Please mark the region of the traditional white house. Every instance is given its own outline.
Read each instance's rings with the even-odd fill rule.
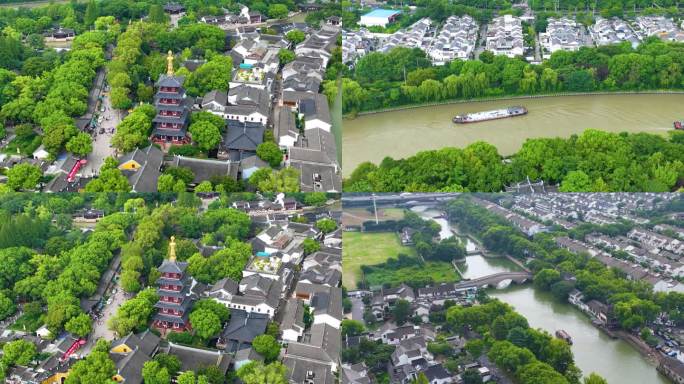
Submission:
[[[227,104],[228,97],[226,93],[221,91],[214,90],[207,93],[202,99],[201,104],[202,109],[222,117],[224,117]]]
[[[304,123],[305,130],[309,130],[318,128],[330,133],[332,125],[328,102],[326,96],[321,94],[316,94],[314,98],[301,100],[299,104],[299,114],[304,117]]]
[[[310,306],[314,315],[314,319],[313,324],[326,324],[339,330],[343,318],[342,301],[342,293],[341,288],[333,287],[328,291],[323,291],[314,293],[310,302]]]
[[[303,335],[305,329],[305,325],[303,320],[304,314],[304,306],[302,300],[295,298],[290,298],[286,303],[284,310],[283,318],[280,324],[281,338],[283,340],[295,342],[299,340]]]
[[[229,278],[224,278],[215,283],[210,289],[205,292],[205,295],[212,298],[225,306],[229,306],[233,298],[238,292],[239,287],[237,283],[233,280]]]

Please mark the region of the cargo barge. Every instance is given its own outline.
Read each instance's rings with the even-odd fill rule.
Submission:
[[[528,111],[524,106],[512,106],[507,108],[473,113],[458,115],[452,119],[454,123],[459,124],[473,123],[506,118],[526,115]]]
[[[563,340],[569,344],[572,345],[573,343],[571,336],[564,330],[560,329],[562,330],[557,330],[555,333],[556,337],[562,340]]]

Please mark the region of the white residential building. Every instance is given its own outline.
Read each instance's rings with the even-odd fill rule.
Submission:
[[[657,36],[663,40],[670,41],[684,42],[684,32],[676,26],[672,19],[667,18],[663,16],[640,16],[636,18],[635,25],[642,38],[650,36]],[[684,28],[684,21],[682,24],[682,28]]]
[[[544,32],[539,34],[540,42],[546,53],[550,54],[559,50],[571,51],[575,51],[585,44],[579,25],[575,21],[568,18],[554,19],[556,18],[549,18],[546,32]]]
[[[383,42],[378,51],[386,52],[396,47],[419,48],[427,50],[432,40],[432,21],[428,18],[423,18],[416,22],[406,29],[398,31],[387,37]]]
[[[427,52],[435,64],[443,64],[456,59],[466,60],[471,57],[478,35],[479,26],[475,20],[468,14],[463,16],[450,16],[447,20],[437,36],[432,42]]]
[[[616,44],[625,41],[629,41],[633,47],[637,47],[640,43],[641,40],[630,26],[625,21],[615,17],[610,19],[608,19],[597,17],[595,24],[590,29],[590,34],[594,42],[598,46],[612,44]]]
[[[489,25],[486,40],[486,49],[492,52],[496,55],[505,55],[512,58],[516,56],[524,55],[524,43],[521,19],[511,15],[505,15],[493,19]]]

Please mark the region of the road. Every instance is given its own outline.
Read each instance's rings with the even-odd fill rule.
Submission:
[[[485,50],[486,50],[486,40],[488,27],[486,24],[482,24],[480,28],[478,39],[477,43],[476,41],[475,49],[473,53],[473,58],[475,59],[479,59],[479,55]]]
[[[127,298],[120,285],[120,279],[117,279],[116,285],[114,289],[115,293],[110,296],[111,301],[102,308],[102,317],[93,321],[93,330],[90,335],[87,343],[84,347],[81,353],[84,355],[88,354],[95,345],[96,341],[101,338],[105,338],[107,340],[113,340],[116,336],[113,331],[109,330],[107,324],[109,319],[113,317],[118,309],[127,299]]]
[[[87,157],[87,163],[83,170],[83,176],[89,176],[98,174],[100,168],[106,158],[114,155],[114,148],[111,147],[111,139],[116,127],[121,120],[121,112],[111,107],[110,97],[108,92],[103,92],[103,100],[102,104],[106,110],[100,113],[98,125],[95,131],[99,132],[100,128],[104,128],[105,133],[93,133],[94,137],[93,142],[93,150]]]
[[[539,34],[537,33],[536,32],[534,36],[535,48],[535,61],[540,62],[542,61],[541,45],[539,39]]]
[[[364,318],[363,320],[364,305],[362,299],[357,297],[351,297],[349,298],[352,303],[352,309],[351,313],[346,316],[351,316],[351,319],[359,321],[365,325]]]

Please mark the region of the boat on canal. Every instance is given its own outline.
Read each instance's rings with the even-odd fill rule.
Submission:
[[[526,115],[529,111],[523,106],[512,106],[510,107],[501,109],[478,112],[459,115],[456,116],[452,119],[455,124],[463,124],[480,122]]]
[[[569,344],[572,345],[573,343],[571,336],[564,330],[560,329],[555,332],[555,336],[560,339],[563,340]]]
[[[675,130],[684,130],[684,121],[674,121],[673,125]]]

